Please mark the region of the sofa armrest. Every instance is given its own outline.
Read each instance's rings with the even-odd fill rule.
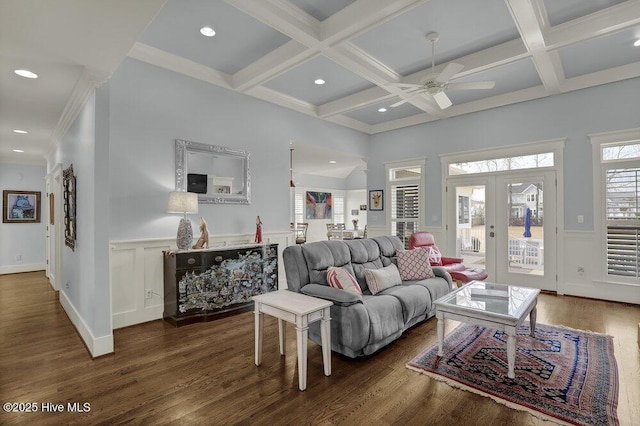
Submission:
[[[448,271],[444,267],[440,266],[433,266],[432,269],[436,277],[440,277],[445,279],[448,283],[449,287],[452,291],[454,288],[453,281],[451,276]]]
[[[322,299],[331,301],[336,305],[343,306],[347,306],[362,302],[362,296],[348,291],[338,289],[325,285],[311,283],[302,287],[300,291],[308,296],[317,297]]]
[[[445,265],[457,263],[461,263],[463,262],[463,258],[454,257],[450,257],[442,256],[441,259],[443,265]]]

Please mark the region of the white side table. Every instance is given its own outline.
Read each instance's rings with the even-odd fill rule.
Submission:
[[[321,337],[323,357],[324,373],[327,377],[331,375],[330,307],[334,303],[324,300],[286,290],[281,290],[252,297],[255,303],[254,313],[255,317],[255,363],[258,367],[261,363],[263,319],[263,313],[278,318],[279,336],[279,348],[281,356],[285,354],[286,321],[295,324],[297,337],[297,352],[299,387],[301,391],[306,389],[307,367],[308,325],[316,321],[321,321]]]

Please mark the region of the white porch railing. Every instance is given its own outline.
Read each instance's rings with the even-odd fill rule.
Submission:
[[[542,270],[544,265],[544,254],[543,241],[536,239],[508,239],[508,246],[509,266],[519,267],[529,269]]]

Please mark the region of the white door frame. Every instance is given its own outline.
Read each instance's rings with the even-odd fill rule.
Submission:
[[[47,193],[54,193],[54,214],[53,237],[47,239],[46,259],[47,263],[47,275],[54,290],[59,290],[59,285],[62,281],[62,275],[61,260],[62,252],[63,228],[62,224],[64,219],[62,208],[62,164],[57,164],[51,172],[46,177]],[[49,227],[49,219],[47,216],[47,227]],[[46,234],[51,235],[51,230],[48,230]],[[51,262],[51,255],[53,252],[53,262]]]
[[[489,280],[507,284],[536,287],[551,291],[557,291],[557,272],[558,268],[557,255],[557,228],[556,175],[555,170],[517,170],[476,175],[472,177],[461,175],[447,178],[447,198],[446,203],[447,211],[446,222],[452,226],[447,226],[447,247],[457,247],[456,239],[457,219],[457,187],[474,186],[485,186],[485,267],[489,276]],[[545,276],[539,276],[509,272],[508,264],[501,256],[507,256],[507,238],[508,222],[506,213],[507,205],[503,192],[508,182],[523,180],[540,180],[544,183],[545,203],[545,220],[544,233],[545,249],[544,253],[545,263]],[[458,256],[457,249],[451,253]]]

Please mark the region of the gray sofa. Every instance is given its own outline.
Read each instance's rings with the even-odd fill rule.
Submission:
[[[403,249],[400,238],[386,236],[368,239],[322,241],[286,247],[283,254],[287,283],[289,290],[332,301],[331,314],[331,340],[332,350],[353,358],[373,353],[397,339],[405,330],[419,322],[435,315],[434,301],[453,290],[452,277],[441,267],[432,267],[436,277],[417,281],[405,281],[373,296],[366,285],[364,269],[377,269],[396,262],[396,252]],[[326,273],[329,266],[344,267],[356,278],[363,292],[363,296],[331,287],[327,284]],[[309,338],[317,343],[321,343],[319,321],[309,326]]]

